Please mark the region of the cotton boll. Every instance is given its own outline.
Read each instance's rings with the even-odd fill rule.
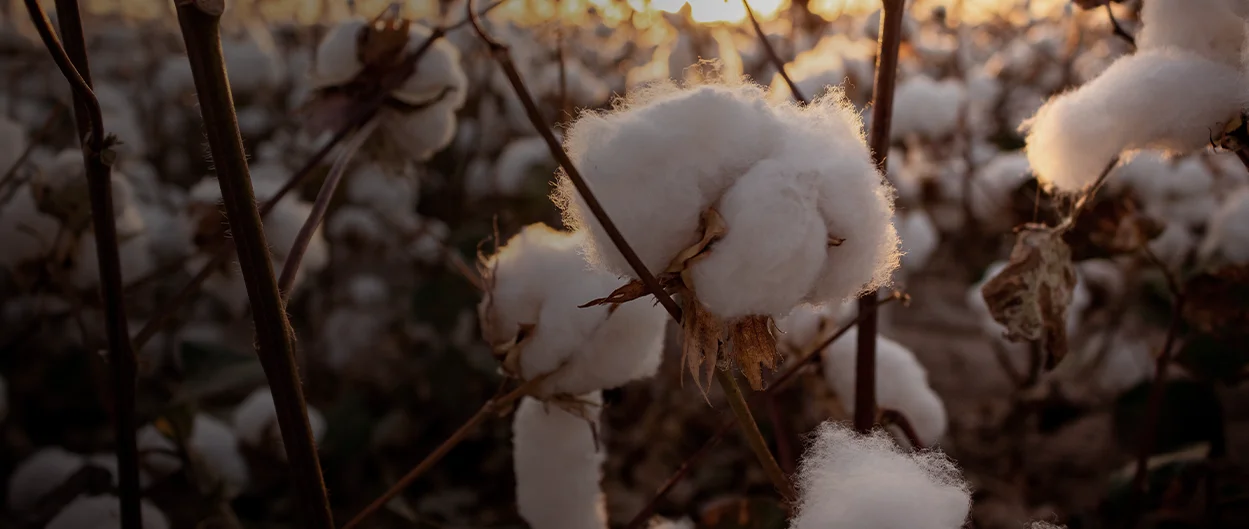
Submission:
[[[49,254],[61,224],[59,220],[40,211],[34,197],[32,187],[28,184],[23,184],[16,190],[8,203],[0,206],[0,240],[5,242],[4,252],[0,252],[0,263],[12,267]]]
[[[884,431],[878,430],[870,436],[861,436],[843,426],[827,421],[820,426],[802,461],[798,475],[799,505],[790,523],[790,529],[826,529],[830,527],[853,529],[957,529],[963,525],[971,506],[970,491],[955,464],[942,453],[931,451],[903,455]]]
[[[1118,394],[1128,390],[1145,380],[1152,378],[1154,371],[1155,364],[1152,350],[1148,343],[1142,340],[1124,340],[1115,344],[1107,350],[1097,370],[1097,383],[1101,388],[1114,394]]]
[[[188,441],[189,448],[202,458],[206,468],[210,469],[222,483],[226,496],[232,498],[244,490],[250,482],[250,472],[238,445],[239,439],[231,429],[222,421],[201,413],[196,415],[193,422],[192,431]]]
[[[1118,60],[1098,78],[1078,89],[1053,98],[1042,107],[1028,124],[1027,153],[1030,163],[1044,186],[1066,192],[1074,192],[1093,182],[1115,156],[1124,150],[1150,148],[1179,152],[1200,148],[1208,144],[1211,130],[1221,130],[1222,124],[1238,113],[1245,99],[1241,89],[1241,76],[1236,69],[1187,52],[1169,48],[1142,52]]]
[[[254,391],[235,408],[231,421],[233,428],[232,436],[236,436],[241,441],[251,446],[266,449],[285,459],[285,449],[282,443],[277,421],[277,414],[273,396],[269,388],[263,387]],[[309,405],[307,411],[308,419],[314,439],[319,442],[323,436],[326,429],[326,423],[320,412]]]
[[[346,205],[337,209],[327,222],[326,230],[330,238],[335,241],[341,241],[347,239],[356,239],[366,242],[376,244],[385,240],[388,230],[371,210],[357,206]]]
[[[154,476],[160,478],[177,472],[182,466],[180,458],[176,455],[177,445],[154,425],[148,424],[138,430],[136,434],[136,442],[140,457],[141,470],[149,472]]]
[[[330,29],[318,46],[312,74],[313,86],[318,89],[347,83],[365,68],[358,55],[359,34],[366,29],[366,21],[355,19],[341,22]]]
[[[439,39],[433,43],[429,50],[416,65],[416,74],[408,78],[406,82],[393,93],[395,97],[407,103],[416,105],[426,103],[443,94],[442,104],[454,109],[461,108],[466,97],[467,78],[462,68],[459,50],[449,42]],[[414,23],[409,30],[408,52],[414,51],[423,45],[430,37],[432,33],[430,28]]]
[[[1011,194],[1030,179],[1031,170],[1027,157],[1022,153],[1015,152],[997,156],[975,173],[970,188],[970,207],[977,220],[983,224],[991,224],[1000,228],[1010,228],[1013,221],[1010,210]]]
[[[945,432],[947,425],[947,415],[941,400],[928,385],[927,372],[907,347],[885,337],[878,337],[876,368],[877,400],[880,407],[896,410],[907,417],[920,439],[926,446],[935,444]],[[857,329],[852,329],[823,351],[825,377],[849,413],[854,410]]]
[[[359,168],[350,175],[345,183],[347,200],[354,204],[366,206],[381,212],[400,214],[405,213],[415,208],[418,196],[417,181],[410,178],[391,176],[376,164],[368,164]]]
[[[390,109],[385,110],[385,118],[382,122],[382,128],[387,138],[395,143],[408,159],[415,161],[426,161],[445,146],[449,145],[455,134],[455,109],[447,105],[439,104],[428,108],[404,113],[398,110]]]
[[[46,525],[46,529],[122,529],[120,499],[112,495],[80,496],[68,504]],[[168,529],[169,524],[164,514],[152,504],[143,499],[140,504],[143,529]]]
[[[855,317],[857,310],[856,301],[847,301],[842,303],[831,303],[823,305],[802,304],[797,307],[787,316],[776,321],[777,330],[781,331],[777,341],[795,351],[804,351],[816,345],[818,340],[823,339]]]
[[[1241,63],[1241,53],[1246,36],[1245,21],[1236,15],[1231,6],[1232,0],[1148,0],[1142,4],[1140,15],[1143,26],[1136,37],[1137,48],[1142,51],[1166,48],[1178,48],[1198,54],[1210,60],[1238,68]]]
[[[623,283],[614,275],[589,269],[578,251],[585,235],[557,232],[538,223],[526,227],[484,263],[490,288],[478,309],[484,338],[499,352],[506,351],[515,356],[516,374],[527,379],[562,368],[540,386],[543,394],[563,393],[576,395],[619,386],[633,380],[651,376],[661,361],[664,329],[667,319],[663,309],[645,301],[622,304],[611,311],[605,306],[582,308],[577,306],[607,295]]]
[[[514,465],[517,487],[517,503],[520,516],[534,529],[590,529],[607,527],[605,499],[600,484],[605,454],[599,449],[594,430],[598,425],[602,402],[600,393],[595,392],[580,398],[585,401],[589,420],[572,414],[556,405],[547,404],[529,397],[524,398],[517,409],[513,427]]]
[[[1149,249],[1163,262],[1173,269],[1181,269],[1186,262],[1189,256],[1197,245],[1198,241],[1189,228],[1177,223],[1168,223],[1160,235],[1148,242]]]
[[[894,106],[895,110],[891,133],[893,139],[901,139],[913,134],[927,138],[938,139],[952,135],[958,126],[967,98],[967,89],[961,82],[951,79],[938,81],[924,75],[920,75],[906,80],[899,85],[896,90]]]
[[[251,35],[235,38],[226,38],[222,40],[222,48],[227,68],[230,74],[230,81],[232,92],[245,97],[251,97],[280,86],[285,78],[285,68],[271,35],[254,30]]]
[[[556,165],[544,140],[539,137],[527,137],[510,142],[500,154],[495,164],[492,186],[487,191],[476,185],[470,193],[475,190],[480,194],[494,193],[503,196],[516,196],[522,189],[527,179],[539,168],[554,168]]]
[[[898,223],[897,229],[901,242],[902,255],[901,264],[903,270],[909,272],[916,272],[923,269],[931,256],[937,248],[940,240],[940,234],[927,213],[921,210],[911,210],[896,218]]]
[[[1204,261],[1215,259],[1232,264],[1249,264],[1249,188],[1241,188],[1226,199],[1222,205],[1211,215],[1209,230],[1202,242],[1199,251],[1200,258]]]
[[[688,518],[683,518],[679,520],[675,520],[663,518],[657,518],[651,522],[648,529],[696,529],[696,526],[693,521]]]
[[[802,300],[825,263],[829,235],[816,207],[815,198],[796,177],[805,167],[795,166],[781,160],[764,160],[743,175],[723,197],[718,205],[719,211],[730,228],[709,253],[691,266],[692,287],[709,311],[726,319],[758,314],[783,315]]]
[[[81,469],[86,463],[85,458],[81,455],[67,451],[59,447],[44,447],[18,463],[9,478],[8,487],[8,506],[10,511],[23,511],[33,506],[44,496],[53,491]]]

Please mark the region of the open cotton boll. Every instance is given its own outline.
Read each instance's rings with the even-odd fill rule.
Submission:
[[[280,86],[285,78],[285,66],[270,33],[254,30],[245,35],[235,38],[222,38],[222,49],[227,68],[230,74],[231,91],[238,96],[251,97]]]
[[[1236,0],[1149,0],[1142,3],[1140,15],[1143,26],[1135,38],[1138,50],[1149,50],[1170,47],[1191,51],[1208,59],[1236,67],[1241,65],[1241,53],[1246,37],[1245,21],[1238,16],[1231,6]]]
[[[939,244],[940,235],[930,216],[923,210],[910,210],[896,217],[898,224],[897,229],[901,243],[902,254],[901,259],[902,269],[907,272],[916,272],[923,269]]]
[[[1222,130],[1222,124],[1238,114],[1245,101],[1242,77],[1236,68],[1207,59],[1193,53],[1168,48],[1141,52],[1119,59],[1100,76],[1080,88],[1055,97],[1045,104],[1027,124],[1027,156],[1042,185],[1064,192],[1075,192],[1094,182],[1113,158],[1125,150],[1152,148],[1179,153],[1203,147],[1210,141],[1211,131]]]
[[[1211,215],[1209,229],[1199,248],[1199,256],[1204,261],[1215,259],[1231,264],[1249,264],[1249,188],[1241,188],[1228,197],[1218,209]]]
[[[587,419],[573,414],[556,405],[525,397],[518,407],[513,425],[514,465],[518,511],[521,517],[534,529],[590,529],[607,527],[605,498],[600,484],[605,453],[599,449],[594,430],[598,425],[602,402],[600,393],[595,392],[579,398],[586,403]]]
[[[896,410],[906,417],[915,430],[921,442],[926,446],[934,445],[946,431],[948,418],[942,401],[928,385],[927,372],[907,347],[885,337],[877,337],[876,379],[878,407]],[[855,399],[855,376],[857,329],[852,329],[823,351],[823,364],[824,376],[845,407],[847,412],[853,412]]]
[[[612,310],[605,306],[577,308],[619,287],[620,280],[614,275],[589,269],[579,252],[584,235],[555,231],[541,224],[527,225],[483,264],[490,287],[478,308],[483,336],[498,354],[507,354],[504,365],[526,380],[564,366],[539,387],[544,395],[563,393],[577,395],[619,386],[631,381],[653,375],[661,361],[666,314],[662,308],[645,302],[623,304]]]
[[[82,468],[87,463],[84,456],[54,446],[40,449],[19,462],[9,477],[8,488],[8,507],[10,511],[22,511],[33,506],[44,496],[53,491]]]
[[[0,206],[0,241],[4,241],[4,251],[0,253],[0,263],[12,267],[40,257],[49,254],[61,224],[59,220],[40,211],[34,197],[32,185],[22,183],[8,203]]]
[[[1014,152],[996,156],[976,172],[970,185],[970,206],[973,214],[979,222],[1009,228],[1013,221],[1010,210],[1011,202],[1011,194],[1030,178],[1031,168],[1026,155],[1021,152]]]
[[[970,490],[954,463],[940,452],[927,451],[903,454],[884,431],[878,429],[869,436],[861,436],[847,428],[832,422],[825,422],[818,429],[802,460],[797,480],[799,500],[795,515],[790,521],[790,529],[955,529],[963,526],[971,505]]]
[[[820,305],[802,304],[795,308],[786,317],[776,320],[776,325],[781,334],[778,338],[778,342],[794,350],[803,352],[817,344],[817,340],[823,339],[841,326],[855,317],[858,305],[853,300],[840,303],[831,303]]]
[[[554,169],[557,165],[551,156],[550,150],[542,138],[532,136],[515,140],[508,144],[499,155],[495,163],[492,186],[487,190],[473,185],[478,194],[495,194],[503,196],[515,196],[524,188],[525,182],[539,169]]]
[[[416,161],[425,161],[452,142],[455,134],[455,108],[441,104],[424,109],[401,113],[397,110],[387,109],[381,125],[386,137],[397,145],[409,159]]]
[[[390,175],[380,166],[374,163],[369,163],[358,168],[348,177],[345,184],[347,200],[351,203],[369,207],[381,212],[399,215],[414,210],[418,199],[418,183],[416,179]]]
[[[206,414],[200,413],[195,416],[188,444],[190,449],[196,453],[221,482],[225,495],[231,498],[242,492],[250,483],[250,474],[246,461],[239,449],[239,439],[231,429],[223,422]]]
[[[914,135],[932,139],[940,139],[950,135],[957,129],[967,98],[967,89],[960,81],[952,79],[938,81],[925,75],[919,75],[901,82],[896,90],[894,106],[895,111],[891,131],[891,138],[899,139]]]
[[[120,499],[112,495],[103,495],[99,496],[80,496],[69,503],[48,522],[44,529],[122,529]],[[142,499],[140,506],[143,529],[168,529],[169,524],[163,512],[147,501]]]
[[[243,442],[254,447],[267,449],[285,459],[285,452],[277,422],[277,414],[272,393],[268,387],[261,387],[254,391],[235,408],[231,420],[234,435]],[[309,423],[315,440],[320,441],[326,429],[326,422],[320,412],[309,405],[307,411]]]

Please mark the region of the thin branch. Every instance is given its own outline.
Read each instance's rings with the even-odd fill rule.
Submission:
[[[925,447],[913,426],[907,417],[899,411],[891,409],[882,409],[880,423],[887,425],[895,425],[900,429],[910,444],[913,451],[923,450]]]
[[[1113,10],[1109,2],[1104,5],[1108,17],[1112,25],[1114,35],[1123,39],[1134,49],[1137,47],[1135,38],[1122,27],[1113,12]]]
[[[279,428],[292,473],[292,481],[300,508],[300,526],[312,529],[332,529],[334,525],[295,361],[295,338],[279,293],[254,193],[235,111],[221,45],[220,20],[225,8],[223,0],[180,0],[177,4],[178,18],[192,71],[206,134],[216,169],[227,216],[252,310],[256,333],[257,353],[273,393]]]
[[[142,526],[135,417],[137,365],[129,335],[123,292],[119,245],[115,222],[111,177],[111,153],[107,151],[101,107],[92,89],[82,24],[77,0],[56,0],[60,29],[69,48],[63,47],[53,32],[49,19],[36,0],[26,0],[25,4],[33,23],[53,58],[72,88],[77,129],[82,149],[85,174],[88,182],[94,235],[112,383],[114,437],[118,456],[118,478],[121,522],[124,529],[138,529]]]
[[[313,237],[323,222],[331,201],[353,157],[377,127],[379,121],[375,119],[369,121],[357,131],[352,139],[344,145],[320,189],[310,212],[288,252],[279,277],[278,287],[284,302],[289,301],[301,262]]]
[[[807,365],[816,361],[819,357],[819,353],[828,347],[851,329],[858,325],[861,333],[862,323],[873,316],[880,308],[894,301],[908,302],[909,298],[906,294],[894,292],[873,305],[868,311],[860,312],[855,320],[845,325],[818,344],[773,380],[768,389],[769,393],[780,390]]]
[[[869,145],[875,162],[882,175],[886,174],[895,87],[897,78],[898,57],[902,35],[904,0],[882,0],[882,14],[873,97],[872,120],[869,132]],[[867,315],[860,324],[856,349],[856,371],[854,425],[857,432],[866,433],[873,428],[876,417],[876,379],[875,374],[876,352],[877,315],[874,309],[878,295],[875,290],[859,298],[859,312]]]
[[[1132,511],[1128,518],[1127,528],[1131,529],[1136,526],[1143,514],[1145,497],[1147,492],[1148,462],[1154,451],[1162,404],[1165,394],[1166,376],[1173,357],[1172,352],[1180,330],[1184,305],[1186,297],[1176,276],[1147,246],[1142,246],[1143,254],[1163,273],[1173,300],[1172,313],[1161,352],[1155,361],[1155,373],[1146,405],[1145,420],[1140,435],[1131,495],[1132,499],[1131,505]]]
[[[1057,229],[1062,230],[1069,229],[1074,226],[1078,218],[1093,201],[1097,193],[1104,184],[1106,180],[1121,159],[1116,155],[1103,169],[1095,181],[1086,188],[1073,207],[1072,214],[1060,224]]]
[[[724,421],[714,434],[704,442],[702,446],[689,456],[667,480],[656,490],[651,499],[630,521],[624,529],[640,529],[645,526],[656,510],[660,501],[678,484],[706,456],[710,453],[712,448],[717,445],[732,428],[735,420],[729,419]]]
[[[773,46],[767,37],[756,17],[755,13],[747,0],[742,0],[753,27],[767,55],[779,74],[787,84],[794,98],[802,105],[806,105],[808,101],[801,92],[801,90],[788,74],[785,69],[785,62],[781,59]]]
[[[549,149],[592,213],[602,226],[615,246],[624,257],[648,291],[657,298],[676,322],[681,323],[681,309],[661,286],[654,276],[644,265],[607,214],[543,118],[511,58],[508,47],[493,39],[480,24],[473,10],[473,0],[468,0],[466,7],[470,23],[477,34],[487,45],[492,55],[503,70],[517,96],[521,100],[530,121],[543,138]],[[756,456],[779,493],[787,499],[793,498],[793,487],[769,450],[747,405],[731,375],[716,369],[716,377],[723,388],[741,428]]]
[[[457,430],[385,492],[343,526],[342,529],[351,529],[357,526],[404,490],[444,457],[484,420],[506,408],[516,401],[525,396],[550,376],[553,372],[531,379],[505,395],[488,400],[462,425]]]

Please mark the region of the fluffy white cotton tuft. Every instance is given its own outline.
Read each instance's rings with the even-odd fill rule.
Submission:
[[[667,316],[663,309],[644,300],[623,304],[613,310],[605,306],[577,308],[590,301],[605,296],[624,282],[608,273],[591,270],[578,252],[585,235],[555,231],[541,224],[526,226],[494,255],[483,262],[490,288],[478,309],[484,337],[499,355],[509,354],[521,377],[528,379],[563,366],[562,370],[542,385],[542,392],[578,395],[622,385],[630,381],[653,375],[661,360],[663,337]]]
[[[921,270],[927,265],[928,261],[937,248],[940,241],[940,234],[928,213],[922,210],[910,210],[896,217],[897,229],[901,242],[901,264],[904,271],[913,273]]]
[[[1222,131],[1222,124],[1237,114],[1246,101],[1242,77],[1237,68],[1213,61],[1191,52],[1166,48],[1140,52],[1118,60],[1097,78],[1081,87],[1050,99],[1027,124],[1027,158],[1043,185],[1065,192],[1078,191],[1095,180],[1115,156],[1126,150],[1150,148],[1179,153],[1203,147],[1210,141],[1211,131]]]
[[[946,411],[940,398],[928,385],[927,371],[918,361],[911,351],[899,343],[882,336],[877,339],[876,378],[878,407],[896,410],[906,417],[915,430],[921,442],[926,446],[934,445],[946,431],[948,419]],[[825,378],[849,413],[854,410],[857,329],[852,329],[823,351],[823,366]]]
[[[701,239],[700,222],[706,210],[714,207],[725,220],[726,232],[707,254],[689,267],[695,292],[712,313],[727,318],[751,314],[783,315],[802,301],[838,300],[886,283],[897,264],[897,236],[890,223],[892,191],[874,168],[862,139],[861,121],[837,91],[803,108],[768,102],[763,89],[752,85],[710,85],[681,90],[670,87],[652,88],[607,114],[584,114],[569,130],[566,145],[573,160],[615,223],[651,272],[665,271],[677,254]],[[561,176],[557,197],[568,225],[587,233],[586,252],[593,265],[619,275],[634,274],[566,177]]]
[[[202,413],[195,416],[188,444],[190,449],[203,459],[205,466],[213,471],[224,487],[223,494],[232,498],[244,490],[250,482],[250,474],[246,461],[239,449],[237,436],[225,423],[211,416]]]
[[[1235,192],[1211,215],[1209,229],[1199,249],[1199,256],[1204,260],[1216,259],[1229,264],[1249,264],[1249,188],[1241,188]]]
[[[46,529],[122,529],[120,506],[120,499],[112,495],[80,496],[68,504],[46,525]],[[166,529],[170,526],[163,512],[144,499],[140,504],[143,529]]]
[[[971,508],[970,491],[955,464],[940,452],[928,451],[911,454],[901,453],[887,434],[879,429],[869,436],[861,436],[843,426],[827,422],[820,426],[802,461],[798,478],[800,498],[796,514],[791,520],[791,529],[953,529],[961,528]]]
[[[518,407],[514,421],[514,465],[517,487],[518,512],[533,529],[590,529],[607,527],[605,500],[600,484],[605,454],[599,449],[596,437],[602,403],[600,394],[596,392],[577,399],[587,403],[584,407],[588,420],[556,406],[526,396]]]
[[[913,135],[934,139],[944,138],[954,133],[957,127],[967,101],[967,89],[960,81],[952,79],[938,81],[925,75],[917,75],[897,85],[891,135],[895,139],[901,139]]]
[[[1148,0],[1142,4],[1140,15],[1143,26],[1135,38],[1138,50],[1149,50],[1170,47],[1190,51],[1212,60],[1236,67],[1241,64],[1241,53],[1246,37],[1245,21],[1238,16],[1231,5],[1236,0]]]
[[[823,305],[804,304],[797,307],[786,317],[776,320],[777,328],[780,332],[777,342],[795,351],[804,352],[818,344],[817,340],[825,339],[843,325],[853,319],[857,312],[856,301],[848,301],[841,303],[831,303]]]
[[[263,387],[254,391],[235,408],[231,418],[233,433],[242,442],[254,447],[265,449],[285,459],[285,452],[277,422],[277,416],[273,396],[269,388]],[[308,405],[307,411],[309,423],[315,440],[320,443],[326,429],[326,422],[320,411]]]

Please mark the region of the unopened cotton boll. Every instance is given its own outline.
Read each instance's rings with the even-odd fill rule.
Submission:
[[[930,258],[937,248],[940,241],[940,234],[931,218],[924,210],[911,210],[897,217],[898,224],[897,229],[901,242],[902,255],[901,260],[902,269],[907,272],[916,272],[925,268]]]
[[[588,419],[575,415],[557,405],[525,397],[518,407],[513,425],[514,465],[517,488],[518,513],[534,529],[590,529],[607,527],[605,500],[600,484],[605,454],[599,449],[594,430],[598,426],[602,403],[600,394],[596,392],[579,398],[586,403],[584,407]]]
[[[935,444],[946,431],[948,418],[944,405],[939,397],[928,385],[927,371],[918,361],[911,351],[899,343],[882,336],[877,339],[876,375],[877,401],[880,407],[897,411],[908,419],[920,440],[926,447]],[[857,329],[852,329],[823,351],[823,362],[824,376],[849,413],[854,411]]]
[[[235,408],[231,420],[234,435],[240,440],[250,446],[267,449],[285,459],[285,451],[277,422],[277,414],[273,396],[269,388],[263,387],[254,391]],[[321,413],[309,405],[307,411],[308,419],[314,439],[319,442],[324,434],[327,425]]]
[[[1075,192],[1094,182],[1112,160],[1123,151],[1150,148],[1179,153],[1203,147],[1210,141],[1211,131],[1222,130],[1222,125],[1238,113],[1246,100],[1240,72],[1235,68],[1189,52],[1168,48],[1140,52],[1118,60],[1097,78],[1076,90],[1059,95],[1045,104],[1027,124],[1027,156],[1042,185],[1064,192]]]
[[[562,393],[576,395],[619,386],[631,381],[653,375],[661,361],[666,314],[662,308],[645,302],[623,304],[612,310],[605,306],[577,308],[585,303],[603,296],[620,286],[620,279],[611,274],[589,269],[579,251],[585,235],[554,231],[540,223],[526,227],[483,263],[490,288],[478,308],[483,336],[498,354],[507,354],[517,374],[525,380],[560,369],[539,387],[543,394]]]
[[[927,138],[936,139],[943,138],[953,134],[959,124],[967,98],[967,89],[961,82],[951,79],[938,81],[923,74],[906,80],[897,87],[895,97],[893,122],[891,128],[891,136],[896,139],[904,138],[912,134]]]
[[[120,499],[112,495],[103,495],[99,496],[80,496],[68,504],[46,525],[46,529],[122,529]],[[168,529],[169,524],[163,512],[147,501],[142,499],[140,506],[143,529]]]
[[[948,529],[957,529],[963,526],[971,505],[970,490],[954,463],[940,452],[931,451],[903,454],[883,430],[876,430],[871,436],[861,436],[836,423],[826,422],[819,427],[802,460],[797,481],[800,496],[795,515],[790,521],[790,529]]]
[[[1136,38],[1138,50],[1149,50],[1169,47],[1183,49],[1200,55],[1208,59],[1236,67],[1241,65],[1241,54],[1246,36],[1245,20],[1239,17],[1232,7],[1236,0],[1149,0],[1142,3],[1140,15],[1143,26]]]

